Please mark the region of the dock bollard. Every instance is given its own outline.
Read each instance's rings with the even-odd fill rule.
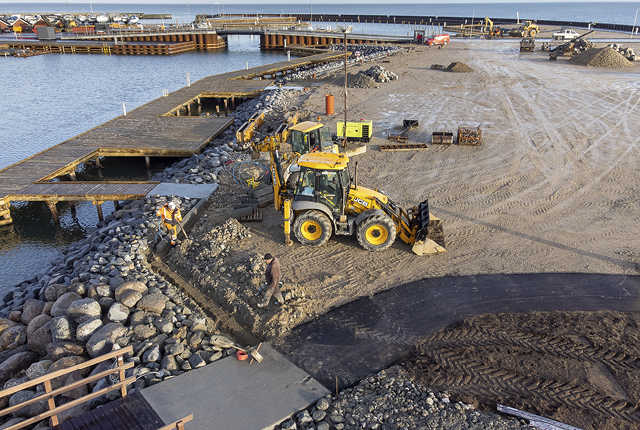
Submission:
[[[289,51],[287,51],[287,55],[288,61],[291,61],[291,52]]]

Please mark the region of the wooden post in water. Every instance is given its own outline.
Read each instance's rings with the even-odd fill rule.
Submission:
[[[71,170],[69,173],[70,178],[74,181],[78,180],[77,179],[75,170]]]
[[[115,210],[120,210],[121,208],[120,202],[118,200],[114,200],[114,206]]]
[[[48,201],[46,202],[52,215],[52,217],[55,223],[58,224],[59,222],[59,217],[56,205],[56,202],[52,201]]]
[[[104,218],[102,208],[102,201],[97,201],[93,203],[96,205],[98,217],[99,221],[104,221]]]
[[[216,106],[216,116],[220,116],[220,107],[217,103]]]
[[[224,98],[224,104],[225,112],[225,116],[228,112],[228,99],[226,98]]]

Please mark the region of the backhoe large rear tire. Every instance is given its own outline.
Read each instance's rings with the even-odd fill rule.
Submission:
[[[324,244],[328,241],[332,234],[332,227],[331,222],[325,214],[317,210],[310,210],[296,216],[293,227],[294,233],[299,242],[304,245],[319,246]]]
[[[357,227],[357,238],[360,245],[365,249],[372,251],[379,251],[384,250],[391,246],[395,241],[396,237],[396,226],[392,219],[388,216],[383,214],[374,214],[361,221]]]

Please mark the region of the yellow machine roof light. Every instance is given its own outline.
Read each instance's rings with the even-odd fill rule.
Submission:
[[[307,133],[314,130],[322,127],[324,125],[321,123],[309,121],[305,121],[297,124],[289,128],[289,130],[302,132],[303,133]]]
[[[320,170],[344,170],[348,165],[349,159],[346,154],[341,154],[322,152],[313,152],[302,155],[298,160],[297,164],[302,167]]]

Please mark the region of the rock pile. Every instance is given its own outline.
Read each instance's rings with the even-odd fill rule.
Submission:
[[[603,48],[593,48],[585,51],[571,58],[570,63],[575,64],[596,67],[601,67],[619,69],[627,67],[633,64],[620,53],[610,47],[605,47]]]
[[[398,75],[390,71],[386,70],[382,66],[378,65],[374,65],[363,73],[367,75],[374,79],[376,82],[383,83],[398,79]]]
[[[394,55],[401,51],[401,49],[393,46],[371,45],[347,45],[348,51],[352,53],[347,62],[348,65],[352,65],[375,60],[392,55]],[[335,62],[325,63],[315,66],[311,66],[305,70],[301,70],[286,76],[282,81],[301,80],[308,79],[314,76],[318,77],[326,74],[338,72],[344,67],[344,61],[337,61]],[[331,49],[337,51],[344,51],[342,45],[334,45]]]
[[[394,366],[362,381],[357,386],[341,391],[338,397],[328,396],[321,399],[311,408],[298,412],[279,425],[278,430],[315,429],[319,430],[382,429],[472,429],[478,430],[491,429],[499,430],[530,429],[529,425],[516,419],[478,411],[473,406],[458,402],[453,402],[445,393],[434,393],[418,383],[413,382],[405,371],[400,366]]]
[[[637,55],[636,54],[632,48],[626,48],[622,46],[615,43],[609,45],[609,47],[623,55],[625,58],[632,62],[636,60],[637,59]]]

